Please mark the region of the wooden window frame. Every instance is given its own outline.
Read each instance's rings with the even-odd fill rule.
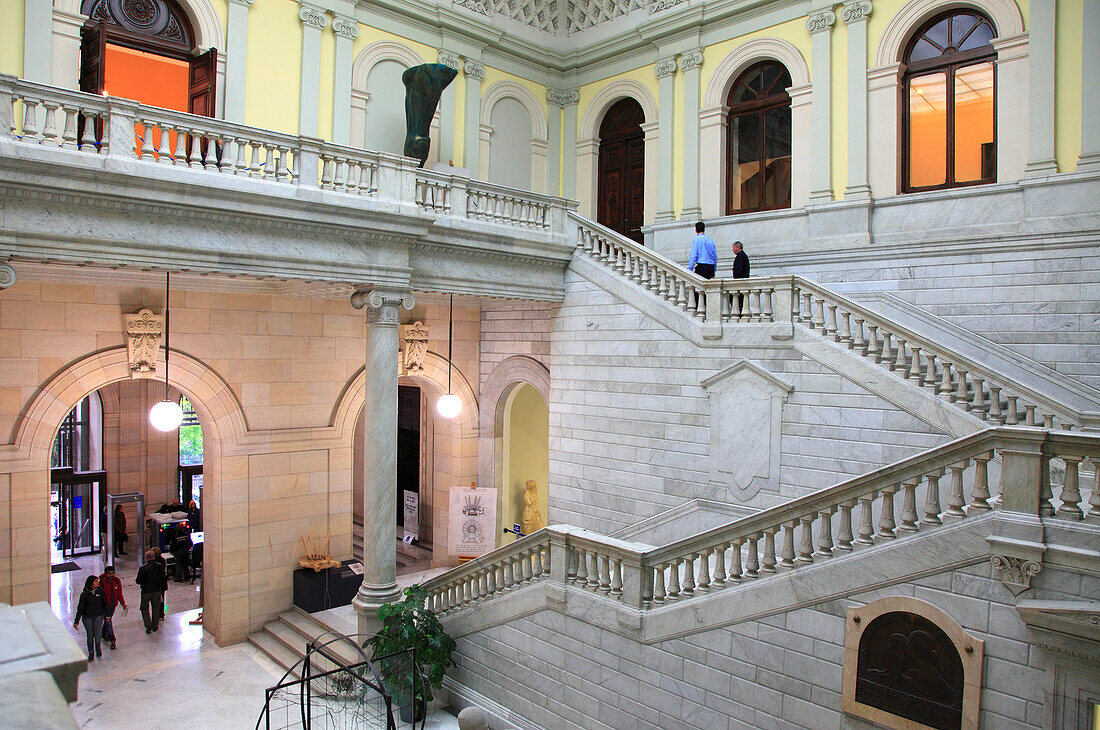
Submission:
[[[924,60],[905,65],[901,87],[902,97],[900,101],[902,116],[901,155],[902,159],[901,193],[912,193],[963,188],[995,183],[997,179],[997,120],[998,108],[996,51],[991,44],[985,47]],[[992,176],[976,180],[960,182],[955,181],[955,74],[960,69],[978,65],[987,62],[992,63],[993,75],[993,147]],[[944,184],[916,186],[911,185],[911,141],[910,96],[912,80],[942,72],[946,77],[947,124],[945,146],[946,165]],[[908,42],[903,58],[908,59],[917,43],[929,29],[946,19],[962,14],[979,16],[995,30],[993,23],[984,13],[969,8],[951,10],[935,16],[921,25]]]
[[[734,92],[748,76],[764,66],[778,66],[790,78],[790,71],[778,60],[765,60],[754,64],[741,73],[731,87],[727,96],[726,135],[726,172],[725,215],[735,215],[773,210],[785,210],[791,208],[791,191],[788,191],[788,202],[784,205],[764,205],[760,207],[733,209],[732,202],[734,197],[733,158],[733,121],[735,117],[750,113],[757,113],[759,120],[760,154],[759,158],[761,174],[766,168],[765,144],[766,136],[766,112],[772,109],[783,108],[791,109],[791,99],[787,88],[782,89],[782,93],[734,105],[729,103]],[[793,127],[791,133],[793,143]]]

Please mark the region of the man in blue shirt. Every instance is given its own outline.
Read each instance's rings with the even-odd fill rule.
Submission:
[[[688,268],[692,272],[705,279],[712,279],[715,274],[717,262],[716,245],[714,240],[705,234],[705,224],[701,221],[695,224],[696,235],[692,242]]]

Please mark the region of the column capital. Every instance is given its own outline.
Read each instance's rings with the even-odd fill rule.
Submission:
[[[479,82],[483,81],[485,77],[485,66],[478,61],[467,59],[464,64],[463,70],[467,78],[473,79]]]
[[[13,267],[8,264],[0,264],[0,289],[5,289],[10,287],[16,283],[17,279],[16,273]]]
[[[351,306],[356,309],[364,309],[367,323],[397,326],[399,322],[399,311],[401,307],[409,311],[414,305],[414,299],[410,293],[394,290],[372,289],[374,290],[358,290],[351,295]]]
[[[548,103],[561,107],[565,107],[571,105],[576,105],[579,101],[579,89],[574,87],[569,89],[559,89],[548,86],[546,94]]]
[[[867,19],[871,14],[873,6],[871,0],[845,0],[841,12],[841,18],[847,24],[858,22]]]
[[[328,25],[328,18],[324,10],[318,7],[300,1],[300,7],[298,15],[302,26],[307,26],[322,30]]]
[[[250,8],[253,4],[254,0],[229,0],[229,5],[238,5],[246,8]]]
[[[702,49],[697,48],[686,52],[680,55],[679,60],[679,67],[686,72],[700,68],[703,63],[703,56]]]
[[[437,62],[458,71],[462,70],[462,64],[460,56],[458,53],[441,48],[437,49]]]
[[[332,27],[334,32],[337,36],[346,38],[354,41],[359,35],[358,21],[352,17],[335,14],[332,23]]]
[[[677,64],[674,55],[666,58],[658,60],[654,67],[655,76],[659,79],[663,79],[676,73]]]
[[[829,9],[825,9],[809,14],[806,21],[806,29],[812,34],[823,32],[831,31],[836,19],[835,13]]]

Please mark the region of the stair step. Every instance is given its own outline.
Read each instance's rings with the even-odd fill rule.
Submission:
[[[301,657],[290,649],[278,639],[265,631],[261,631],[251,635],[249,641],[284,670],[292,668]],[[295,678],[300,678],[298,670],[292,670],[291,675]]]
[[[281,621],[291,627],[303,639],[303,648],[305,643],[314,639],[331,630],[306,614],[296,610],[284,613],[279,617]],[[345,665],[356,664],[364,659],[355,645],[348,640],[334,642],[325,646],[324,651],[330,654]],[[327,638],[336,638],[331,636]]]

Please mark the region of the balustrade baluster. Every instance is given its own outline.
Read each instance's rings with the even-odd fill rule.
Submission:
[[[783,540],[778,565],[784,568],[793,568],[795,555],[794,548],[794,530],[798,521],[792,521],[787,523],[783,524]]]
[[[653,572],[653,581],[654,585],[653,592],[653,602],[659,604],[664,603],[666,599],[665,580],[665,574],[666,564],[661,564],[656,567]]]
[[[586,550],[586,557],[589,562],[588,571],[588,579],[586,584],[586,588],[594,593],[599,589],[602,578],[600,572],[600,556],[594,551],[590,550]]]
[[[688,302],[686,287],[686,282],[679,280],[678,285],[678,292],[676,304],[681,310],[686,311]]]
[[[320,185],[322,189],[327,190],[331,189],[333,180],[333,158],[331,155],[321,154],[320,157],[322,161]]]
[[[820,525],[817,545],[817,549],[814,554],[816,556],[830,558],[833,554],[832,515],[836,508],[830,508],[819,511]]]
[[[98,153],[96,142],[96,122],[98,118],[97,113],[84,111],[80,112],[84,118],[84,126],[79,145],[79,150],[85,152],[94,153]]]
[[[954,386],[952,382],[952,366],[950,362],[945,360],[941,365],[941,378],[939,383],[936,388],[937,395],[948,394],[950,400],[954,403]]]
[[[699,554],[700,558],[699,563],[699,571],[696,580],[696,587],[699,592],[709,592],[710,588],[710,564],[709,559],[712,549],[708,548]]]
[[[767,322],[774,322],[774,310],[772,300],[774,290],[770,289],[765,290],[761,288],[761,295],[762,299],[761,308],[761,320]]]
[[[610,595],[615,596],[622,596],[623,592],[622,569],[622,558],[614,558],[612,561],[612,573],[610,587]]]
[[[347,191],[347,182],[350,171],[350,161],[346,161],[336,160],[334,166],[334,177],[333,184],[335,189],[341,191]],[[280,159],[282,160],[282,155]]]
[[[900,525],[898,529],[905,532],[916,532],[919,528],[917,523],[918,519],[915,502],[916,494],[916,488],[919,484],[919,479],[914,480],[908,480],[902,483],[903,497],[903,504],[900,516]]]
[[[598,581],[597,590],[605,595],[610,592],[609,557],[601,553],[598,557],[597,569],[599,577]]]
[[[688,556],[684,561],[684,575],[682,579],[681,595],[689,597],[694,595],[696,583],[695,578],[695,562],[697,555],[693,553]]]
[[[972,380],[974,385],[974,393],[970,409],[978,413],[981,418],[985,419],[988,408],[985,398],[984,388],[985,384],[985,379],[981,377],[972,376]]]
[[[22,136],[24,141],[38,144],[41,143],[41,135],[39,131],[37,117],[38,102],[25,98],[23,100],[23,117]]]
[[[662,269],[658,272],[659,278],[658,294],[667,301],[670,289],[668,273]]]
[[[164,125],[158,125],[156,131],[159,135],[159,142],[156,154],[156,163],[168,165],[173,164],[173,159],[170,144],[170,129]],[[151,120],[147,122],[146,131],[147,136],[151,136],[153,128],[154,122]]]
[[[923,384],[923,373],[920,360],[921,347],[910,344],[911,356],[910,368],[907,377],[915,379],[918,385]]]
[[[199,169],[203,168],[202,150],[202,143],[203,139],[201,133],[196,130],[190,130],[187,135],[188,139],[188,164],[191,169]]]
[[[746,303],[748,306],[750,322],[758,322],[762,321],[761,289],[750,289],[746,297]]]
[[[926,497],[924,507],[924,516],[921,521],[922,524],[933,525],[938,525],[942,524],[941,512],[942,512],[940,499],[939,480],[945,471],[941,468],[933,471],[926,475]]]
[[[858,315],[852,314],[851,337],[851,348],[858,353],[866,356],[868,344],[863,335],[864,319]]]
[[[1045,414],[1045,412],[1042,416],[1043,423],[1043,427],[1051,430],[1054,426],[1054,416],[1051,414]]]
[[[62,105],[61,107],[64,118],[61,147],[65,149],[74,150],[77,148],[76,140],[77,134],[77,120],[79,113],[78,108],[70,106]]]
[[[955,368],[956,382],[956,389],[949,400],[952,402],[961,402],[964,408],[969,411],[971,407],[969,390],[967,381],[968,371],[960,368],[956,365]]]
[[[632,254],[633,263],[631,280],[639,284],[642,282],[642,271],[644,263],[641,257],[635,254]]]
[[[824,313],[825,303],[824,299],[815,297],[812,299],[813,309],[813,322],[814,328],[827,335],[825,331],[825,318]]]
[[[745,579],[753,579],[758,578],[760,567],[758,548],[758,542],[760,537],[760,533],[757,534],[747,539],[747,543],[745,565],[745,569],[743,575]]]
[[[667,600],[672,601],[680,599],[680,592],[679,559],[674,559],[668,564],[670,569],[669,575],[667,595]]]
[[[891,365],[893,361],[894,354],[891,345],[892,334],[883,330],[881,340],[881,348],[878,353],[876,359],[877,363]]]
[[[576,582],[581,588],[586,588],[588,583],[588,576],[587,553],[585,549],[581,548],[577,548],[575,552],[577,561]]]
[[[877,332],[878,326],[868,321],[867,326],[868,333],[867,336],[867,343],[865,348],[863,354],[876,362],[879,362],[880,351],[879,346],[879,341]]]
[[[975,510],[990,510],[991,507],[988,502],[990,495],[988,484],[988,463],[993,457],[993,453],[989,452],[974,457],[975,467],[974,479],[971,492],[971,500],[970,509]]]
[[[1037,422],[1035,417],[1036,405],[1025,404],[1025,425],[1030,426],[1036,426]]]
[[[996,386],[991,383],[989,386],[990,395],[989,408],[988,414],[990,419],[1000,423],[1004,423],[1006,419],[1002,409],[1001,394],[1001,386]]]
[[[907,341],[903,338],[899,337],[895,337],[896,343],[896,356],[892,362],[888,363],[889,370],[893,371],[900,370],[903,377],[906,375],[907,370],[906,355],[905,356]]]
[[[839,506],[840,514],[840,522],[837,535],[837,542],[836,549],[845,552],[850,552],[854,549],[852,544],[853,538],[852,510],[858,503],[858,499],[843,503]]]
[[[730,543],[731,552],[727,578],[729,582],[737,583],[742,582],[742,576],[743,572],[741,554],[741,549],[743,542],[740,538]]]
[[[760,572],[769,573],[777,573],[777,564],[775,544],[775,535],[779,528],[772,527],[764,530],[764,541],[763,554],[760,567]]]
[[[814,550],[813,537],[813,527],[814,515],[800,517],[801,527],[801,538],[798,549],[797,561],[801,563],[812,563]]]
[[[726,551],[729,547],[729,543],[723,542],[716,548],[715,555],[715,566],[711,584],[717,588],[724,587],[727,579],[726,564]]]
[[[1040,488],[1038,512],[1041,517],[1054,516],[1055,512],[1052,502],[1053,496],[1050,474],[1052,466],[1051,457],[1043,456],[1040,475]]]
[[[139,158],[144,161],[150,161],[155,159],[155,150],[152,139],[153,135],[156,130],[153,123],[145,119],[138,120],[142,125],[141,144],[139,154]]]
[[[858,535],[855,541],[856,544],[867,545],[874,545],[873,512],[873,502],[876,497],[876,492],[873,492],[868,495],[859,497],[860,507],[860,521],[858,529]]]
[[[263,179],[269,179],[275,176],[276,168],[275,162],[277,146],[269,142],[263,144],[265,152],[263,171]]]
[[[945,516],[952,519],[961,519],[966,517],[965,507],[966,505],[964,488],[963,483],[963,473],[966,467],[966,463],[961,465],[952,465],[948,467],[951,472],[951,479],[949,488],[948,505]]]
[[[825,305],[828,310],[828,315],[824,320],[824,333],[826,337],[830,337],[835,341],[841,340],[838,333],[837,316],[838,305],[830,302]]]
[[[899,488],[895,486],[881,490],[882,500],[882,505],[877,535],[882,538],[891,540],[896,538],[895,528],[896,524],[894,518],[894,495]]]
[[[531,550],[521,551],[520,558],[523,568],[523,582],[528,583],[533,579],[532,552]],[[590,578],[593,576],[590,572]]]
[[[1087,523],[1100,523],[1100,459],[1095,456],[1090,456],[1089,460],[1094,473],[1094,479],[1088,505],[1088,513],[1084,518]]]
[[[851,313],[845,310],[840,310],[841,319],[839,323],[838,341],[850,347],[852,342],[851,323]]]

